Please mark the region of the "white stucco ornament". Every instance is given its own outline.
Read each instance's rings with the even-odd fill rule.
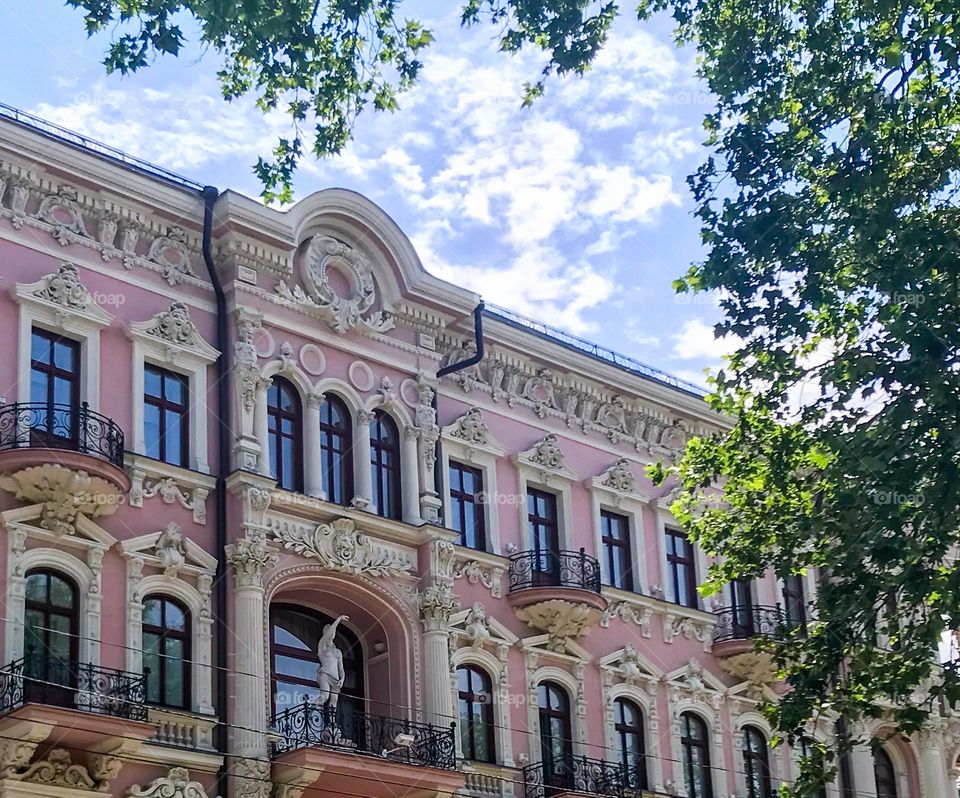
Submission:
[[[377,300],[376,286],[368,259],[363,253],[345,243],[326,235],[317,235],[311,240],[304,259],[301,272],[306,291],[297,286],[290,287],[282,280],[275,289],[279,295],[298,304],[312,305],[320,317],[339,333],[344,333],[360,325],[379,332],[386,332],[394,326],[393,318],[385,311],[373,310]],[[337,286],[337,275],[346,285]]]
[[[170,769],[167,776],[159,778],[144,786],[134,784],[127,792],[128,798],[207,798],[203,785],[199,782],[191,780],[188,770],[182,767],[175,767]]]

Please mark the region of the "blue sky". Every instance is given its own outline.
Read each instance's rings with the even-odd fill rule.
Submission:
[[[429,271],[480,292],[487,300],[566,329],[695,382],[703,383],[703,369],[718,366],[723,346],[711,333],[718,312],[708,297],[675,297],[670,283],[702,254],[685,179],[705,155],[700,119],[710,100],[694,76],[694,52],[675,48],[666,21],[641,23],[623,16],[594,68],[583,78],[552,79],[545,95],[532,109],[521,109],[522,83],[538,75],[535,56],[510,57],[497,52],[492,28],[461,29],[457,3],[408,2],[403,11],[426,22],[435,34],[418,87],[401,98],[401,110],[393,114],[362,114],[349,149],[335,160],[304,162],[294,182],[298,197],[331,185],[362,191],[389,212],[410,237]],[[101,61],[107,39],[86,39],[80,14],[53,0],[0,0],[4,46],[0,50],[0,100],[208,184],[256,195],[260,192],[250,167],[288,127],[281,113],[265,118],[249,102],[223,103],[215,81],[216,61],[193,50],[129,77],[105,76]]]

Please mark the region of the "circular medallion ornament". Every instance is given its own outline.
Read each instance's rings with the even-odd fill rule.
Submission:
[[[314,376],[322,375],[326,368],[326,362],[325,357],[321,349],[313,343],[308,343],[303,345],[300,351],[300,361],[305,371]]]
[[[358,390],[362,392],[370,391],[373,387],[374,383],[374,375],[370,367],[365,363],[361,361],[354,361],[350,366],[348,370],[348,376],[352,385]]]

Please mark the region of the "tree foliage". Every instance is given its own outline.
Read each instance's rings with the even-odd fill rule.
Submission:
[[[771,713],[784,736],[797,737],[823,712],[852,719],[890,712],[904,732],[920,728],[940,702],[960,699],[960,678],[953,665],[937,666],[934,652],[943,634],[960,626],[960,570],[952,566],[960,542],[958,456],[960,413],[960,322],[957,93],[960,76],[955,0],[643,0],[637,15],[673,14],[679,41],[698,48],[702,76],[716,102],[705,122],[710,156],[690,181],[708,255],[676,283],[679,291],[718,291],[724,316],[717,332],[733,336],[737,349],[715,381],[711,404],[734,421],[728,434],[692,442],[676,472],[685,489],[675,509],[702,546],[723,559],[710,578],[713,591],[734,577],[821,569],[825,575],[816,600],[816,624],[773,650],[791,690]],[[371,100],[376,108],[394,109],[397,91],[414,83],[430,33],[415,21],[397,22],[398,0],[231,2],[227,0],[68,0],[84,10],[90,32],[121,21],[138,26],[114,38],[106,62],[109,69],[135,71],[157,53],[178,53],[183,41],[176,14],[194,15],[205,41],[226,59],[220,79],[227,99],[255,91],[264,110],[285,103],[298,128],[258,170],[269,196],[289,197],[289,181],[304,147],[299,124],[312,119],[316,155],[335,153],[346,143],[355,117]],[[583,72],[602,47],[620,9],[587,0],[464,0],[463,23],[494,23],[504,52],[533,48],[544,53],[544,72],[526,87],[528,102],[542,93],[549,75]],[[815,756],[793,794],[816,795],[811,786],[831,765]]]

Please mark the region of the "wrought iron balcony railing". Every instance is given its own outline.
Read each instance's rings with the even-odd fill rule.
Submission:
[[[773,639],[781,639],[789,630],[786,616],[780,606],[764,606],[754,605],[747,607],[726,607],[713,611],[717,621],[713,637],[714,643],[736,640],[746,640],[758,637]]]
[[[123,467],[124,449],[124,434],[114,421],[89,409],[85,402],[78,407],[69,405],[38,402],[34,403],[17,403],[0,406],[0,451],[33,448],[51,448],[72,451],[103,459],[119,467]]]
[[[565,551],[529,551],[516,553],[509,558],[509,592],[530,588],[545,587],[577,588],[601,593],[601,573],[599,561],[588,555],[582,547],[579,552]]]
[[[353,752],[383,757],[413,765],[453,770],[456,766],[455,724],[448,728],[375,715],[342,704],[335,713],[305,699],[303,703],[280,712],[273,718],[274,754],[280,754],[307,747],[318,746],[343,748]]]
[[[68,708],[138,721],[146,721],[148,717],[145,687],[146,676],[84,663],[75,663],[59,659],[28,653],[26,657],[15,661],[0,670],[0,714],[8,712],[28,702]]]
[[[642,757],[628,764],[581,757],[572,757],[529,765],[523,769],[523,774],[526,798],[546,798],[564,792],[574,792],[613,798],[640,798],[642,791],[648,790],[646,767]]]

